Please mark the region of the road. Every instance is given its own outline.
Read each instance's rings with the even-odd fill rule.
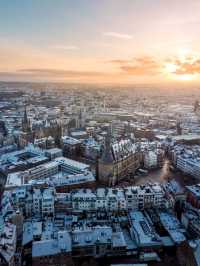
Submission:
[[[123,180],[121,180],[117,185],[116,183],[116,187],[120,187],[118,186],[124,187],[132,185],[144,185],[148,183],[153,183],[157,182],[159,183],[163,183],[170,180],[174,179],[175,180],[179,183],[181,187],[185,187],[187,185],[191,185],[199,183],[199,181],[179,171],[172,172],[170,169],[170,162],[167,158],[164,162],[163,166],[162,168],[149,171],[148,175],[146,176],[140,176],[134,179],[128,180],[129,179]]]
[[[163,167],[159,169],[153,170],[151,170],[147,176],[141,176],[134,180],[136,185],[140,185],[145,184],[149,182],[157,182],[161,183],[167,181],[169,179],[173,178],[173,174],[169,169],[170,162],[166,159],[164,162]]]

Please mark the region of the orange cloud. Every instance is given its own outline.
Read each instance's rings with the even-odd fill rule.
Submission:
[[[176,67],[177,67],[175,71],[174,70],[174,74],[181,75],[191,75],[200,74],[200,59],[195,59],[194,61],[191,57],[189,58],[188,58],[183,62],[179,60],[176,60],[175,63]]]
[[[102,80],[115,77],[115,73],[110,73],[97,71],[93,71],[87,70],[89,71],[74,70],[52,69],[46,68],[40,69],[34,68],[32,69],[19,69],[15,71],[11,72],[0,71],[0,80],[56,80],[60,81],[75,80]]]
[[[70,70],[54,69],[45,68],[41,69],[25,69],[19,70],[17,71],[26,74],[30,74],[34,76],[35,75],[44,76],[48,77],[49,76],[61,78],[81,77],[99,77],[108,75],[108,73],[101,72],[95,71],[86,71]]]
[[[152,57],[148,56],[142,56],[144,57],[139,57],[129,60],[113,60],[109,62],[119,65],[120,69],[124,72],[129,75],[155,75],[160,73],[161,71],[161,67],[159,63]]]

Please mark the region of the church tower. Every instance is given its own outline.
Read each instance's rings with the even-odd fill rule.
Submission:
[[[177,135],[182,135],[182,130],[181,123],[179,120],[176,125],[177,133]]]
[[[111,128],[109,127],[105,140],[105,143],[103,152],[101,158],[99,159],[98,166],[98,171],[99,181],[105,184],[110,184],[112,181],[113,177],[114,165],[114,161],[112,152],[111,147]]]
[[[24,147],[29,143],[33,143],[34,139],[34,133],[32,132],[30,120],[28,117],[26,106],[25,108],[24,115],[22,119],[22,133],[20,134],[19,141],[19,146],[23,148]]]
[[[22,124],[22,128],[23,132],[30,132],[31,130],[30,119],[28,119],[27,110],[26,106],[25,105],[24,117],[23,115]]]

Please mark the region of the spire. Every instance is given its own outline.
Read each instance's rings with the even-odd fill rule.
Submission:
[[[107,130],[107,134],[105,140],[105,147],[106,149],[110,149],[111,143],[111,126],[110,124]]]
[[[82,109],[80,107],[79,114],[79,118],[81,121],[82,117]]]
[[[22,121],[22,127],[23,131],[27,131],[26,132],[30,130],[30,120],[28,118],[27,109],[25,105],[24,115]]]
[[[182,135],[182,131],[181,122],[179,121],[178,120],[176,125],[177,133],[178,135]]]
[[[27,109],[25,105],[24,116],[23,122],[25,123],[29,123],[28,122]]]

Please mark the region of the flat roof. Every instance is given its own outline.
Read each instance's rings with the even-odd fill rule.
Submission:
[[[69,165],[73,167],[78,168],[81,170],[84,170],[90,167],[90,166],[81,162],[76,161],[65,157],[59,157],[55,159],[55,162],[57,162]]]
[[[133,234],[135,235],[136,242],[138,246],[157,246],[162,244],[160,238],[158,238],[158,237],[149,223],[145,217],[142,212],[138,211],[131,211],[130,214],[131,222],[131,226],[133,230]]]

